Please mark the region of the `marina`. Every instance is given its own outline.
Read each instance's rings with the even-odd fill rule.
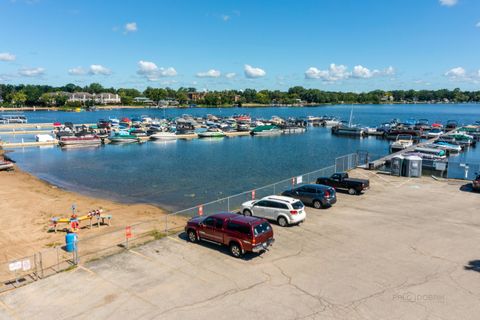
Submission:
[[[75,181],[75,190],[89,195],[100,194],[110,199],[128,202],[152,202],[169,209],[180,209],[199,202],[208,202],[229,193],[241,192],[250,186],[264,185],[299,171],[307,172],[327,165],[336,158],[350,152],[362,152],[375,167],[382,167],[375,160],[390,154],[392,140],[387,139],[389,130],[397,130],[398,126],[410,126],[415,130],[416,121],[406,121],[419,113],[418,118],[435,118],[435,123],[444,125],[455,117],[458,127],[469,124],[470,134],[474,133],[475,115],[479,107],[475,105],[440,106],[419,105],[414,110],[410,105],[408,111],[398,106],[354,106],[354,122],[371,129],[364,136],[334,135],[330,123],[350,118],[352,107],[339,105],[327,107],[289,108],[182,109],[154,110],[143,110],[100,111],[79,113],[37,112],[26,113],[30,126],[36,122],[41,127],[51,126],[54,141],[36,142],[35,135],[1,135],[4,148],[13,150],[9,155],[20,167],[54,184],[68,188]],[[480,158],[478,148],[454,144],[452,135],[443,137],[438,141],[427,139],[426,130],[422,129],[421,140],[411,139],[411,147],[403,152],[414,152],[415,147],[444,149],[451,161],[478,163]],[[66,124],[77,132],[90,134],[92,129],[104,143],[94,146],[57,148],[59,139],[58,134]],[[265,125],[270,121],[281,125],[282,119],[286,122],[290,118],[289,134],[278,130],[274,134],[250,135],[256,125]],[[124,132],[133,131],[129,143],[111,143],[111,138],[121,125]],[[199,134],[216,127],[224,133],[225,138],[198,138]],[[435,162],[445,162],[445,159],[424,159],[425,168],[434,166]],[[122,184],[127,171],[134,179],[126,189]],[[234,176],[234,172],[248,172],[252,171],[258,174]],[[293,148],[302,152],[294,156],[288,151]],[[226,167],[220,174],[215,168]],[[180,119],[180,132],[175,119]],[[231,128],[235,121],[237,125],[236,131]],[[113,124],[113,129],[101,128]],[[17,123],[15,130],[23,128]],[[306,157],[308,162],[297,160]],[[464,176],[461,169],[457,176]],[[196,123],[189,123],[193,119]]]

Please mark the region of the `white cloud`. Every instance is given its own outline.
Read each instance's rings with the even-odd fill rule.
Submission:
[[[138,67],[137,74],[144,76],[149,80],[152,81],[156,81],[163,77],[172,77],[177,75],[177,71],[172,67],[164,68],[163,67],[159,68],[155,63],[148,61],[140,60],[138,63]]]
[[[16,58],[16,56],[10,53],[6,52],[2,53],[0,53],[0,61],[14,61]]]
[[[457,79],[463,79],[467,78],[467,74],[465,69],[461,67],[457,67],[451,69],[444,74],[447,77],[454,80]]]
[[[36,68],[24,68],[19,70],[19,74],[22,76],[31,77],[37,77],[43,75],[46,69],[39,67]]]
[[[328,70],[321,70],[315,67],[311,67],[305,71],[305,78],[310,79],[321,79],[325,81],[336,81],[346,79],[350,77],[351,73],[347,71],[347,66],[343,65],[330,64],[330,65]]]
[[[379,76],[395,75],[395,69],[391,66],[381,71],[377,69],[372,70],[368,68],[361,65],[354,66],[354,67],[351,73],[345,65],[338,65],[331,63],[328,69],[324,70],[319,69],[315,67],[308,68],[305,72],[305,79],[318,79],[329,82],[332,82],[344,80],[351,78],[364,79],[368,79]]]
[[[85,75],[87,74],[87,70],[80,66],[76,67],[75,67],[68,70],[68,73],[71,75]]]
[[[224,21],[227,21],[231,19],[232,18],[228,15],[221,15],[221,19]]]
[[[366,79],[371,78],[379,73],[379,71],[378,70],[374,70],[372,71],[369,69],[360,65],[356,65],[358,66],[354,66],[352,74],[353,77],[358,78],[362,78]]]
[[[96,64],[92,64],[89,69],[89,73],[93,75],[109,75],[111,74],[111,70],[101,65]]]
[[[225,77],[229,79],[231,79],[235,77],[236,77],[236,73],[232,72],[225,74]]]
[[[458,2],[458,0],[439,0],[440,4],[444,6],[453,6],[457,4]]]
[[[126,24],[125,25],[124,27],[125,33],[133,32],[136,32],[138,29],[136,22],[131,22]]]
[[[211,69],[205,72],[200,72],[196,74],[197,77],[204,78],[217,78],[221,76],[221,72],[219,70]]]
[[[251,79],[256,78],[264,77],[266,74],[266,72],[262,69],[257,67],[253,67],[250,65],[246,64],[244,67],[244,72],[246,77]]]
[[[475,26],[478,28],[480,28],[480,22],[477,22]]]

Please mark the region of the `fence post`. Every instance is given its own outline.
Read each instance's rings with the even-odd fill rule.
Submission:
[[[42,253],[40,251],[39,254],[39,261],[41,274],[41,278],[44,278],[44,274],[43,265]]]
[[[165,234],[168,235],[168,214],[165,214]]]
[[[230,212],[230,197],[228,197],[227,200],[227,211]]]
[[[56,246],[56,250],[57,264],[57,272],[61,271],[60,270],[59,265],[59,251],[58,246]]]

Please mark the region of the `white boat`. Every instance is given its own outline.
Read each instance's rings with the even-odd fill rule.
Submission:
[[[149,137],[153,140],[173,140],[178,138],[178,136],[173,132],[158,132],[154,134]]]
[[[404,150],[412,146],[414,142],[412,136],[410,135],[398,135],[395,141],[390,144],[390,148],[391,152],[392,153]]]
[[[14,166],[14,164],[12,162],[8,161],[0,161],[0,171],[4,170],[9,171],[9,170],[13,170]]]
[[[39,135],[35,135],[35,141],[38,142],[54,142],[55,140],[56,139],[52,136],[48,134],[37,134]]]
[[[435,128],[431,130],[427,133],[427,138],[435,138],[440,136],[444,134],[443,130],[442,130],[438,128]]]

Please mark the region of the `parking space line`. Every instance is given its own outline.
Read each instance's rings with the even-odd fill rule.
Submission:
[[[95,272],[90,269],[85,267],[85,266],[78,264],[80,265],[77,265],[78,268],[83,270],[93,275],[98,275]]]
[[[131,249],[127,251],[136,255],[146,259],[150,261],[153,261],[154,259],[143,254],[134,250]]]
[[[184,241],[180,241],[179,239],[169,236],[166,237],[168,238],[175,241],[179,243],[182,243],[183,245]]]

